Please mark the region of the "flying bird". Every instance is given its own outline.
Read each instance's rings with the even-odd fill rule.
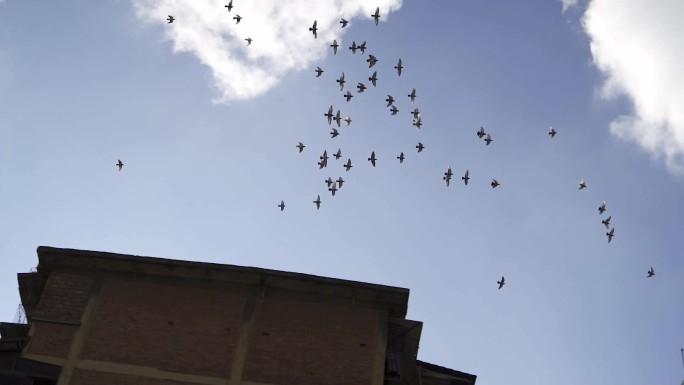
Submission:
[[[320,195],[318,195],[316,200],[312,202],[316,204],[316,208],[319,209],[320,209],[320,207],[321,203],[322,203],[320,199]]]
[[[451,167],[448,167],[448,170],[444,174],[443,180],[445,180],[447,188],[448,186],[449,188],[450,181],[453,175],[453,173]]]
[[[340,78],[335,81],[338,82],[340,86],[340,90],[342,91],[344,87],[345,80],[344,79],[345,77],[344,72],[343,72],[340,77]]]
[[[345,167],[346,171],[348,171],[353,167],[352,164],[351,159],[348,158],[348,160],[346,164],[342,166]]]
[[[357,46],[355,41],[353,41],[352,45],[348,48],[353,52],[351,53],[355,54],[358,47]]]
[[[483,138],[486,134],[485,131],[483,127],[479,127],[481,128],[477,131],[477,135],[479,138]]]
[[[604,220],[602,220],[602,224],[604,224],[607,230],[609,227],[612,216],[610,216]]]
[[[329,125],[332,123],[333,113],[333,107],[331,104],[330,106],[327,113],[324,114],[327,118]]]
[[[486,137],[484,141],[485,141],[487,146],[494,140],[492,139],[490,134],[486,134]]]
[[[334,182],[330,188],[327,189],[332,192],[332,196],[335,196],[335,194],[337,190],[336,184]]]
[[[415,102],[416,94],[416,90],[414,87],[412,91],[408,96],[413,104]]]
[[[349,126],[351,124],[352,120],[349,116],[346,116],[344,119],[344,120],[346,124],[346,126]]]
[[[253,40],[253,39],[249,37],[243,40],[247,41],[247,46],[251,45],[251,44]]]
[[[313,27],[309,27],[309,31],[311,31],[316,39],[317,37],[317,20],[315,20],[312,26]]]
[[[371,82],[374,87],[376,86],[377,76],[377,71],[374,71],[374,72],[371,77],[368,78],[370,82]]]
[[[348,90],[345,95],[342,96],[345,97],[347,102],[349,102],[353,96]]]
[[[341,156],[341,149],[338,149],[336,153],[334,155],[337,161],[338,160],[339,160]]]
[[[176,19],[173,16],[169,15],[167,19],[168,21],[167,25],[168,24],[173,23],[173,21]]]
[[[321,169],[325,167],[327,167],[327,163],[328,159],[327,150],[324,150],[324,151],[323,155],[319,157],[321,161],[317,163],[319,165],[319,169]]]
[[[377,7],[375,13],[371,15],[374,18],[376,26],[378,25],[378,23],[380,16],[379,11],[379,7]]]
[[[319,67],[317,67],[315,71],[317,74],[316,78],[321,76],[321,74],[325,71],[323,70]]]
[[[235,20],[236,20],[236,24],[237,24],[241,21],[242,17],[241,16],[236,14],[237,15],[232,18]]]
[[[280,210],[283,211],[285,207],[284,201],[281,200],[281,203],[277,206],[280,207]]]
[[[387,103],[387,107],[390,107],[394,102],[394,98],[390,95],[386,95],[388,96],[386,100],[385,100]]]
[[[396,158],[400,161],[400,164],[402,164],[404,160],[405,159],[404,154],[402,151],[400,154],[401,155]]]
[[[224,7],[227,8],[228,12],[232,12],[231,11],[233,7],[233,3],[232,5],[233,1],[231,0],[230,0],[227,6],[226,4]]]
[[[505,284],[505,279],[503,275],[500,281],[497,281],[498,286],[499,285],[498,289],[501,289]]]
[[[412,113],[414,121],[415,119],[419,119],[421,115],[420,114],[419,108],[416,107],[411,113]]]
[[[334,183],[333,179],[330,177],[329,177],[325,180],[325,184],[326,183],[328,188]]]
[[[605,234],[608,236],[608,243],[610,243],[614,235],[614,228],[611,228],[611,230]]]
[[[365,61],[369,63],[369,68],[373,67],[377,62],[379,60],[373,55],[369,54],[369,58]]]
[[[651,265],[649,272],[648,270],[648,274],[647,278],[649,278],[655,275],[655,273],[653,268]]]
[[[299,153],[301,153],[306,146],[301,142],[298,142],[298,145],[296,146],[299,150]]]
[[[398,76],[401,76],[402,68],[403,68],[402,64],[402,60],[400,58],[397,65],[397,66],[393,67],[397,70]]]
[[[336,54],[339,46],[336,40],[336,39],[332,42],[334,43],[330,45],[333,49],[334,54]]]
[[[338,184],[340,189],[341,189],[344,182],[345,182],[341,176],[337,179],[336,183],[337,182]]]
[[[117,166],[118,166],[118,171],[122,171],[121,170],[124,164],[122,163],[120,159],[118,159],[118,163],[114,165]]]
[[[390,109],[391,111],[391,115],[396,115],[399,111],[399,110],[396,106],[392,105]]]
[[[582,178],[580,182],[579,181],[579,186],[578,190],[580,190],[586,188],[587,186],[584,180]]]
[[[419,129],[421,129],[422,123],[422,119],[420,116],[418,119],[414,119],[413,124],[415,126]]]
[[[417,151],[418,153],[422,152],[425,147],[420,141],[417,146],[414,147],[416,147],[418,151]]]
[[[469,170],[466,170],[465,174],[462,178],[462,179],[464,182],[467,187],[468,181],[470,179],[469,174]]]
[[[556,135],[557,131],[552,127],[550,127],[548,134],[552,138]]]
[[[343,18],[342,18],[339,23],[343,25],[342,26],[341,28],[345,28],[347,26],[348,22],[348,21]]]
[[[341,114],[340,110],[338,110],[334,118],[333,118],[336,122],[338,127],[340,127],[341,121]]]
[[[365,53],[366,47],[366,41],[365,41],[361,44],[357,46],[359,47],[357,47],[360,51],[362,55]]]
[[[606,210],[606,202],[604,201],[598,208],[599,213],[600,215],[604,213]]]
[[[376,165],[376,160],[378,159],[376,159],[374,151],[373,151],[370,158],[368,158],[368,161],[370,161],[374,168]]]
[[[338,130],[334,128],[333,127],[331,133],[330,131],[331,138],[334,138],[338,136],[339,134]]]
[[[501,184],[495,179],[492,179],[491,185],[493,189],[494,188],[495,188]]]
[[[366,88],[366,86],[362,83],[359,82],[357,86],[357,89],[358,93],[363,93]]]

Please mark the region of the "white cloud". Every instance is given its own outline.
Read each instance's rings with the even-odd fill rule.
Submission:
[[[563,13],[567,11],[568,9],[577,5],[578,4],[578,0],[560,0],[562,3],[562,11]]]
[[[214,82],[220,93],[214,103],[227,103],[233,100],[248,99],[263,94],[276,84],[287,72],[309,67],[313,62],[322,58],[329,52],[329,45],[335,37],[340,40],[342,32],[339,22],[341,16],[350,21],[348,28],[352,26],[352,17],[369,19],[376,7],[380,6],[381,22],[387,21],[387,14],[401,7],[402,0],[377,0],[370,2],[363,0],[234,0],[234,6],[230,14],[224,6],[229,1],[177,0],[133,0],[136,16],[146,22],[164,25],[166,37],[173,42],[174,52],[190,52],[211,69]],[[308,30],[314,20],[318,21],[318,40]],[[171,24],[166,24],[167,15],[173,15],[176,20]],[[232,18],[237,14],[243,17],[238,25]],[[247,48],[245,39],[250,36],[254,42]]]
[[[584,27],[591,40],[590,45],[594,63],[606,76],[601,95],[608,99],[625,94],[632,102],[634,107],[631,115],[622,116],[611,122],[610,129],[613,134],[624,139],[634,141],[656,157],[664,157],[671,172],[684,173],[684,51],[682,41],[684,34],[684,24],[680,21],[684,12],[684,0],[591,0],[583,20]]]

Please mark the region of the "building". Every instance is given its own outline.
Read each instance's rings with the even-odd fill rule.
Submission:
[[[28,324],[0,324],[0,384],[68,385],[105,384],[174,385],[220,384],[225,385],[372,385],[391,384],[428,385],[469,385],[475,383],[476,376],[418,361],[417,354],[423,323],[406,319],[409,289],[249,267],[174,260],[40,246],[37,251],[39,263],[35,272],[18,274],[19,289]]]

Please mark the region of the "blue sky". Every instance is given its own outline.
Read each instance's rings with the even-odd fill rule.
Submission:
[[[683,376],[680,349],[684,343],[684,304],[682,247],[684,180],[682,176],[684,57],[676,48],[682,27],[670,16],[684,10],[678,1],[645,2],[587,1],[559,1],[379,0],[383,18],[376,28],[369,16],[377,5],[356,1],[310,10],[299,0],[282,1],[266,18],[258,15],[261,2],[239,12],[244,21],[236,26],[221,4],[163,0],[42,2],[7,0],[0,2],[0,230],[0,315],[11,322],[19,302],[16,275],[37,265],[36,247],[42,245],[271,268],[411,288],[408,318],[425,322],[418,359],[478,375],[478,384],[679,384]],[[324,114],[330,103],[354,120],[333,140]],[[340,148],[344,158],[319,171],[317,156]],[[344,71],[354,98],[346,103],[334,80]],[[378,86],[357,95],[355,85],[378,70]],[[346,182],[333,198],[324,180],[343,176]],[[616,236],[609,245],[601,220],[611,214]],[[422,114],[423,130],[412,127],[410,111],[418,106]],[[488,147],[474,134],[482,125],[495,141]],[[384,99],[393,94],[400,114],[391,117]],[[365,40],[369,51],[353,55],[346,47]],[[456,175],[448,189],[441,177],[449,166]],[[317,40],[307,30],[314,18],[320,20]],[[348,28],[338,28],[339,11],[350,17]],[[336,56],[328,46],[334,37],[342,46]],[[472,179],[466,188],[459,179],[467,168]],[[392,68],[401,57],[404,71],[399,78]],[[379,63],[370,70],[365,60],[370,52]],[[366,160],[373,150],[379,159],[375,169]],[[355,167],[346,173],[341,164],[350,157]],[[406,96],[414,87],[418,93],[414,106]],[[605,200],[609,211],[600,217],[597,208]],[[320,194],[323,204],[318,212],[312,202]],[[243,48],[245,35],[260,36]],[[418,155],[414,147],[420,140],[427,148]],[[299,155],[295,146],[300,140],[308,147]],[[559,131],[553,140],[547,134],[550,125]],[[494,190],[488,185],[493,177],[502,184]],[[126,164],[120,173],[114,165],[119,158]],[[168,13],[177,17],[172,25],[165,24]],[[283,213],[276,206],[282,199],[288,205]],[[508,285],[496,290],[501,274]],[[589,188],[577,191],[582,177]],[[315,79],[316,65],[326,71]],[[657,276],[645,278],[652,265]],[[404,151],[404,165],[394,158]]]

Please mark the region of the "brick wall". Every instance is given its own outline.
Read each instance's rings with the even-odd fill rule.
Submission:
[[[48,279],[37,308],[33,315],[35,317],[74,323],[78,323],[87,302],[93,279],[89,276],[76,274],[70,272],[60,271],[55,271],[50,274]]]
[[[166,379],[158,379],[133,375],[109,373],[89,370],[75,369],[71,378],[70,385],[198,385],[197,383],[193,383]]]

